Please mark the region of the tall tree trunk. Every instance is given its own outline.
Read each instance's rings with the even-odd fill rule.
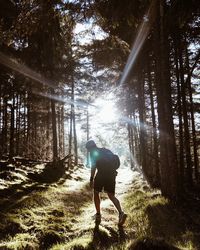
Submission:
[[[63,157],[65,156],[64,147],[65,147],[64,142],[64,105],[62,105],[61,108],[61,126],[60,124],[61,128],[61,132],[60,130],[61,134],[60,139],[61,140],[60,144],[61,146],[61,150],[62,152],[61,153]]]
[[[188,117],[187,103],[186,96],[187,92],[186,91],[187,88],[184,77],[183,55],[183,50],[181,46],[182,43],[180,34],[178,29],[178,31],[177,32],[179,44],[178,53],[180,68],[180,72],[181,88],[182,106],[183,115],[184,125],[184,142],[186,158],[186,162],[187,166],[186,167],[187,173],[186,178],[187,176],[187,182],[189,186],[192,185],[193,181],[192,178],[192,166],[191,157],[190,138],[189,128]]]
[[[57,128],[56,113],[55,102],[52,98],[51,100],[51,104],[52,118],[52,124],[53,140],[53,159],[54,161],[57,160],[58,156],[58,152],[57,139]],[[54,91],[52,88],[51,91],[52,96],[54,95]]]
[[[46,122],[46,131],[47,129],[46,134],[46,138],[47,142],[48,142],[51,142],[50,141],[50,137],[51,131],[50,133],[51,128],[50,123],[51,125],[51,114],[50,101],[48,104],[48,108],[46,109],[48,109],[47,113]],[[47,147],[46,158],[47,159],[49,159],[50,154],[51,150],[51,146],[48,144],[50,143],[48,143]]]
[[[15,115],[14,117],[15,104],[15,100],[13,95],[13,103],[14,104],[10,105],[11,112],[11,116],[10,129],[10,143],[9,156],[10,161],[13,158],[14,154],[14,123]]]
[[[23,116],[21,116],[20,112],[19,115],[19,130],[21,126],[20,123],[21,125],[21,120],[23,120],[23,142],[25,147],[27,148],[27,139],[26,141],[27,136],[28,122],[27,107],[27,96],[28,96],[26,92],[25,92],[24,96],[23,109]],[[22,99],[20,94],[20,100],[19,104],[21,107],[22,103]]]
[[[87,103],[86,118],[86,136],[87,142],[89,140],[90,134],[89,119],[89,107]],[[90,159],[89,152],[87,149],[87,161],[86,165],[89,166],[90,166]]]
[[[133,131],[132,127],[128,122],[128,133],[129,147],[130,156],[131,168],[134,168],[134,162],[133,158],[135,154],[134,153],[133,137]]]
[[[197,144],[196,130],[195,125],[194,108],[193,102],[192,89],[191,75],[192,73],[190,71],[189,60],[188,51],[186,47],[186,63],[188,74],[187,80],[186,81],[186,85],[188,88],[189,92],[190,108],[191,115],[192,133],[193,150],[194,158],[194,163],[195,177],[197,181],[199,178],[199,165],[198,154],[197,149],[198,151]],[[198,61],[198,58],[197,59]]]
[[[128,133],[129,149],[130,154],[130,158],[131,168],[134,168],[134,158],[135,152],[134,152],[133,135],[133,125],[130,123],[128,123],[127,127]],[[132,119],[132,109],[131,92],[133,91],[129,85],[129,87],[127,93],[126,110],[127,108],[127,116],[131,121]]]
[[[2,132],[3,138],[2,142],[3,140],[3,153],[6,154],[7,154],[8,150],[7,152],[8,148],[7,149],[8,141],[8,109],[7,111],[8,107],[8,101],[7,97],[4,97],[3,102],[3,127]]]
[[[143,72],[142,71],[139,73],[138,86],[138,97],[139,95],[138,101],[139,117],[140,135],[140,147],[141,163],[144,174],[146,178],[150,181],[149,179],[149,175],[147,167],[147,157],[146,159],[147,153],[147,145],[146,140],[147,134],[146,136],[145,119],[145,103],[144,86],[145,82],[144,84]],[[140,68],[139,70],[141,70]]]
[[[169,46],[169,41],[167,31],[167,29],[164,17],[164,12],[162,13],[162,7],[164,7],[165,2],[161,0],[161,11],[162,15],[161,16],[161,59],[162,57],[161,64],[161,80],[163,81],[164,93],[164,99],[165,119],[166,117],[165,125],[165,129],[167,137],[167,148],[169,168],[170,186],[170,196],[175,199],[178,198],[179,191],[179,187],[177,161],[177,155],[175,138],[174,129],[173,119],[172,104],[171,89],[170,68],[169,57],[170,59]],[[168,175],[166,177],[168,180]]]
[[[72,116],[73,116],[72,105],[71,103],[70,117],[69,128],[69,155],[71,155],[72,151],[72,135],[73,137],[72,130],[73,132],[72,127],[73,123],[72,125],[73,121]]]
[[[57,119],[57,123],[58,129],[57,127],[58,135],[58,154],[59,158],[62,158],[62,145],[61,141],[62,143],[61,132],[61,108],[59,103],[58,106]]]
[[[74,103],[74,78],[72,74],[72,91],[71,95],[72,94],[71,98],[72,102],[72,118],[73,134],[74,147],[75,163],[77,166],[78,162],[78,154],[77,141],[76,126],[75,110]]]
[[[89,112],[88,107],[87,105],[86,117],[86,121],[87,119],[86,124],[86,136],[88,142],[90,136],[89,123]]]
[[[180,175],[179,181],[180,189],[183,189],[184,185],[183,186],[184,180],[184,151],[183,132],[183,121],[182,110],[181,91],[180,86],[179,67],[178,59],[177,44],[177,38],[175,34],[174,43],[174,50],[175,52],[174,56],[176,73],[177,87],[177,99],[178,111],[179,129],[178,128],[179,134],[179,177]]]
[[[165,128],[165,124],[164,103],[164,96],[163,83],[161,79],[161,70],[160,68],[161,64],[161,60],[160,56],[161,54],[160,33],[160,18],[157,18],[157,22],[156,23],[154,29],[154,43],[155,65],[155,82],[157,98],[158,121],[159,138],[160,154],[160,174],[161,188],[162,194],[168,196],[169,191],[168,188],[168,184],[166,178],[166,177],[168,173],[168,166],[167,149],[164,130]],[[159,8],[159,4],[156,12],[160,13]],[[161,16],[157,13],[157,17]]]
[[[160,5],[159,3],[160,11],[160,25],[157,26],[158,29],[156,33],[157,47],[155,50],[156,58],[156,84],[158,99],[158,114],[160,137],[160,147],[161,177],[161,190],[163,195],[170,198],[174,199],[178,198],[178,178],[177,165],[176,148],[174,132],[173,119],[172,112],[171,93],[171,89],[169,69],[169,56],[168,39],[165,25],[164,14],[164,1],[160,0]]]
[[[16,101],[16,155],[19,155],[19,145],[20,141],[19,137],[20,129],[20,102],[19,100],[20,96],[21,95],[17,94]]]
[[[156,187],[160,186],[160,178],[159,165],[158,148],[157,128],[156,123],[156,119],[154,103],[153,92],[152,84],[152,80],[150,66],[148,63],[148,81],[149,91],[151,107],[152,124],[153,126],[153,156],[155,160],[155,162],[152,167],[153,167],[153,172],[154,178],[153,183],[154,181],[153,185]]]
[[[31,132],[31,112],[30,108],[31,110],[30,103],[30,91],[28,91],[27,94],[27,134],[26,138],[27,144],[27,153],[29,156],[30,152],[30,148]]]
[[[74,147],[75,159],[75,163],[77,166],[78,162],[78,153],[77,140],[76,125],[75,111],[74,109],[73,116],[73,127],[74,141]]]
[[[3,100],[2,95],[2,84],[0,81],[0,139],[3,143],[3,132],[2,134],[3,130],[2,132],[3,128],[3,118],[2,120],[3,115],[1,114],[3,114],[2,103],[2,98]],[[1,159],[3,151],[3,145],[0,145],[0,159]]]
[[[63,149],[64,151],[64,131],[63,126],[64,126],[63,122],[64,124],[64,113],[63,115],[64,110],[63,112],[64,109],[62,104],[60,104],[59,107],[58,122],[58,133],[59,131],[58,135],[59,133],[58,139],[59,137],[59,157],[62,158],[63,158],[64,154]]]
[[[132,116],[133,123],[134,125],[132,127],[133,132],[134,136],[134,150],[135,148],[134,152],[135,150],[133,157],[136,162],[139,158],[138,155],[140,154],[139,149],[139,128],[138,130],[139,126],[139,122],[137,122],[137,119],[136,114],[134,109]]]

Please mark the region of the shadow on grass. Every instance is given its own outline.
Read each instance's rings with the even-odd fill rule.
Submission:
[[[100,227],[97,225],[96,224],[93,230],[92,241],[89,243],[87,248],[85,249],[110,249],[108,248],[112,246],[116,246],[116,247],[123,243],[126,239],[126,235],[123,227],[118,227],[118,231],[113,229],[112,227],[104,227],[102,226]]]
[[[34,244],[40,249],[49,249],[51,246],[65,242],[68,238],[76,236],[77,232],[73,230],[74,224],[78,223],[82,209],[86,207],[88,202],[91,200],[91,191],[88,184],[84,185],[83,178],[79,177],[79,171],[75,180],[73,174],[75,170],[73,169],[66,169],[64,164],[58,166],[50,163],[49,164],[30,169],[28,168],[23,169],[23,179],[18,178],[11,183],[6,183],[5,188],[0,191],[0,248],[9,246],[9,242],[8,238],[12,239],[12,244],[18,244],[19,239],[26,247],[26,243],[22,237],[26,237]],[[62,185],[67,179],[72,179],[64,185]]]
[[[48,184],[58,182],[65,174],[66,178],[69,177],[65,172],[66,169],[64,164],[61,162],[52,162],[46,164],[44,169],[39,173],[32,173],[28,174],[28,177],[33,180],[40,183],[46,183]]]
[[[46,189],[47,189],[47,187],[43,185],[36,183],[29,183],[25,182],[27,183],[16,184],[2,191],[2,192],[0,195],[1,200],[0,209],[1,213],[8,213],[10,209],[12,209],[16,207],[19,201],[23,199],[23,197],[26,197],[35,191],[42,191]]]
[[[70,179],[71,175],[68,173],[66,173],[65,165],[64,164],[52,163],[47,163],[44,168],[39,174],[36,170],[35,173],[29,172],[29,168],[26,173],[26,174],[29,179],[20,183],[18,183],[10,184],[10,186],[1,190],[0,191],[0,210],[3,214],[3,212],[8,212],[9,209],[15,207],[16,204],[24,197],[28,195],[34,191],[41,191],[47,189],[49,184],[55,183],[60,184],[59,181],[63,181],[67,179]],[[9,175],[9,173],[7,170],[7,175]],[[31,167],[34,169],[34,166]],[[12,174],[11,171],[10,174]]]
[[[42,186],[34,183],[34,184],[25,187],[24,188],[22,184],[19,184],[13,185],[5,191],[10,194],[13,194],[6,199],[2,199],[1,197],[0,212],[0,240],[5,239],[9,236],[14,236],[17,234],[21,233],[25,233],[25,231],[22,225],[21,224],[20,220],[16,219],[17,214],[20,214],[20,209],[22,212],[24,198],[25,199],[30,196],[31,193],[35,191],[42,191],[46,189],[46,187]],[[13,210],[18,209],[19,213]]]
[[[65,237],[58,233],[54,230],[46,230],[44,234],[40,237],[39,242],[40,240],[40,249],[48,249],[52,246],[56,244],[58,244],[62,242],[64,242],[65,238]]]
[[[142,238],[137,240],[128,247],[127,250],[182,250],[178,248],[170,245],[165,242],[164,240],[158,239],[153,239],[146,237]]]
[[[153,237],[158,238],[163,238],[172,243],[181,242],[184,246],[184,242],[190,242],[191,245],[195,247],[195,249],[200,249],[200,217],[199,212],[200,206],[199,202],[194,205],[194,200],[192,205],[188,202],[182,204],[181,206],[175,205],[173,203],[169,202],[165,204],[158,204],[148,205],[146,208],[146,214],[148,215],[149,223],[149,229]]]

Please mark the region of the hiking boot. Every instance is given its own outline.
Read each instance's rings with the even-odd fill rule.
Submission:
[[[95,217],[95,224],[100,224],[101,222],[101,214],[96,214]]]
[[[122,211],[119,215],[119,220],[118,225],[121,226],[125,223],[127,216],[128,215],[123,212]]]

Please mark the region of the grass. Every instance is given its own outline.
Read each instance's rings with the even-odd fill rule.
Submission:
[[[4,213],[0,214],[0,249],[48,249],[55,244],[65,242],[74,235],[74,233],[71,228],[78,220],[77,218],[80,214],[81,208],[87,202],[91,201],[91,194],[83,193],[83,189],[85,192],[89,187],[83,185],[82,189],[79,189],[78,192],[74,191],[68,192],[68,186],[53,184],[47,186],[45,185],[36,190],[32,189],[32,192],[20,198],[15,204],[7,209],[4,206]],[[30,247],[32,244],[33,248]]]
[[[70,179],[60,182],[49,184],[37,184],[27,185],[22,189],[22,193],[15,195],[13,200],[9,199],[9,206],[4,205],[0,215],[0,249],[15,249],[19,250],[23,249],[32,250],[42,249],[63,250],[122,250],[169,249],[196,250],[200,249],[200,221],[199,208],[198,204],[193,201],[184,203],[180,206],[172,203],[168,200],[162,197],[157,190],[151,190],[137,173],[132,181],[123,191],[119,197],[125,210],[128,214],[128,219],[124,228],[117,228],[117,214],[111,203],[104,194],[102,197],[102,222],[99,227],[95,227],[93,218],[94,210],[94,206],[92,202],[92,193],[88,185],[84,183],[85,177],[81,171],[77,171]]]
[[[196,221],[190,220],[190,219],[194,213],[193,208],[189,203],[185,207],[174,204],[160,195],[158,192],[151,190],[148,191],[140,189],[137,190],[133,188],[131,192],[126,196],[125,201],[127,211],[129,211],[129,215],[128,228],[134,228],[129,232],[139,241],[141,238],[154,241],[158,241],[158,246],[160,241],[167,243],[173,248],[172,246],[176,246],[177,248],[190,250],[196,250],[200,249],[200,231],[196,228],[200,228],[200,220]],[[188,214],[190,214],[190,218],[188,218]]]

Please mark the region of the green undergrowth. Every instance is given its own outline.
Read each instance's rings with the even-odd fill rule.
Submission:
[[[91,201],[91,195],[85,191],[89,188],[86,185],[77,191],[75,189],[69,192],[66,186],[52,185],[47,188],[46,186],[43,191],[34,191],[22,199],[11,209],[4,213],[0,214],[0,249],[49,249],[56,244],[68,241],[75,234],[72,230],[73,225],[79,220],[77,218],[80,214],[81,209]]]
[[[130,231],[130,234],[134,234],[135,240],[132,241],[132,246],[138,242],[146,242],[146,246],[154,243],[158,246],[164,244],[161,248],[154,248],[156,249],[174,249],[173,247],[186,250],[196,250],[200,249],[200,215],[194,212],[194,208],[191,204],[187,203],[183,206],[183,205],[173,203],[161,196],[158,192],[151,190],[141,188],[135,190],[134,185],[125,199],[125,205],[127,210],[129,214],[129,219],[127,222],[127,227]],[[164,245],[168,243],[169,244],[168,248],[164,248]],[[135,249],[146,249],[136,247]]]
[[[122,203],[128,215],[128,219],[124,227],[120,229],[115,225],[111,224],[111,227],[106,227],[103,222],[98,228],[88,226],[88,231],[84,231],[82,235],[78,235],[68,242],[55,245],[52,249],[55,250],[61,249],[84,250],[108,249],[113,250],[155,250],[153,249],[162,250],[176,250],[180,249],[185,250],[196,250],[200,249],[200,232],[198,231],[197,224],[200,225],[199,216],[194,222],[188,214],[192,215],[192,208],[189,203],[185,206],[174,204],[160,195],[158,191],[150,189],[146,184],[137,182],[136,186],[134,182],[129,191],[126,193]]]
[[[99,227],[95,226],[93,217],[94,207],[92,200],[92,192],[88,184],[84,184],[81,173],[77,173],[74,177],[61,184],[56,183],[49,185],[40,186],[36,189],[32,188],[30,193],[24,193],[17,202],[15,196],[15,203],[6,210],[6,206],[0,213],[0,249],[33,250],[47,249],[56,250],[141,250],[149,249],[166,250],[180,249],[185,250],[196,250],[200,249],[200,210],[196,203],[184,202],[180,205],[174,204],[160,195],[158,191],[150,189],[146,183],[138,175],[119,198],[128,216],[125,226],[123,228],[117,226],[117,214],[112,205],[109,203],[103,207],[103,215],[102,222]],[[107,196],[103,194],[102,201],[107,201]]]

